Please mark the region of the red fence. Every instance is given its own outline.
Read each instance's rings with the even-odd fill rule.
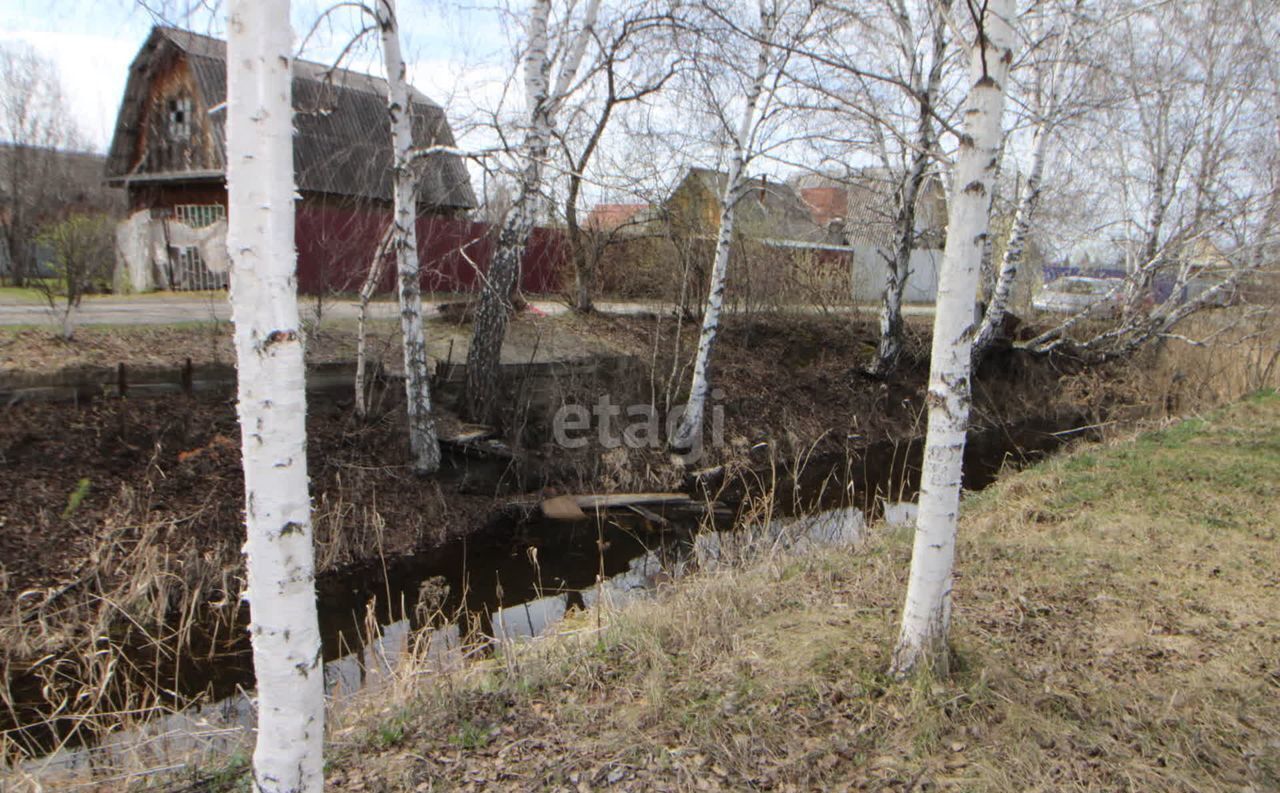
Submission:
[[[389,218],[389,213],[303,203],[299,207],[296,219],[296,240],[298,251],[298,290],[305,294],[358,291],[364,279],[377,243]],[[423,216],[417,220],[418,246],[424,291],[465,292],[477,289],[478,272],[487,271],[496,232],[487,225],[459,219]],[[526,293],[543,294],[560,291],[562,266],[568,258],[567,243],[560,230],[536,228],[531,236],[522,261],[521,288]],[[384,291],[394,288],[394,267],[388,267],[380,285]]]

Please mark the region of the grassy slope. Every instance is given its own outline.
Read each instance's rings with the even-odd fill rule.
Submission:
[[[1206,419],[1187,421],[1131,441],[1086,448],[1010,478],[966,502],[958,567],[954,640],[960,666],[953,679],[895,684],[883,677],[909,563],[908,536],[873,536],[857,554],[828,551],[802,557],[767,559],[745,571],[694,576],[652,602],[625,609],[602,629],[583,617],[563,635],[444,684],[418,679],[405,702],[377,705],[337,730],[329,780],[334,790],[523,789],[734,789],[1267,791],[1280,789],[1280,587],[1276,534],[1280,459],[1280,397],[1254,397]]]

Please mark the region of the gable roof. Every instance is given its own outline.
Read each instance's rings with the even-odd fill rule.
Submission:
[[[815,222],[809,207],[789,184],[758,175],[745,180],[736,210],[739,225],[753,230],[755,236],[797,241],[826,242],[826,230]],[[727,173],[707,168],[692,167],[680,185],[691,181],[705,189],[719,205],[729,179]]]
[[[178,181],[196,178],[221,178],[225,172],[226,43],[222,40],[174,28],[156,26],[142,46],[132,64],[107,161],[106,176],[113,181]],[[384,79],[296,58],[293,62],[293,101],[295,109],[294,163],[297,190],[391,200],[393,154],[386,103],[387,85]],[[198,106],[206,112],[214,142],[212,153],[216,167],[211,171],[142,172],[134,159],[149,83],[157,65],[172,52],[180,53],[187,63],[198,97]],[[466,168],[459,156],[437,154],[423,161],[418,199],[423,203],[450,208],[474,208],[477,204]],[[415,146],[452,145],[456,142],[441,107],[410,86]]]

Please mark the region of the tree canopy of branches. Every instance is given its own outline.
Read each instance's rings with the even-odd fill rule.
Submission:
[[[114,223],[110,216],[101,214],[75,214],[63,220],[47,225],[37,237],[37,242],[47,248],[52,256],[52,278],[35,280],[37,290],[49,305],[50,310],[60,314],[63,339],[70,340],[74,334],[74,315],[84,295],[107,291],[111,283],[115,249]]]

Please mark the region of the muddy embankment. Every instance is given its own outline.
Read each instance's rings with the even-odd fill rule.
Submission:
[[[387,383],[372,421],[357,422],[343,390],[316,392],[309,401],[308,432],[326,661],[359,649],[367,613],[380,624],[407,618],[416,629],[435,615],[479,614],[472,627],[491,631],[494,611],[552,593],[580,591],[649,553],[677,556],[702,516],[643,508],[573,523],[552,523],[521,507],[558,493],[679,490],[720,505],[722,526],[765,501],[781,515],[837,505],[875,510],[881,498],[910,500],[917,486],[924,405],[924,366],[909,363],[893,381],[870,380],[859,371],[874,340],[870,326],[813,318],[731,323],[717,352],[723,442],[682,465],[659,445],[636,448],[609,440],[593,425],[582,448],[567,448],[556,439],[554,415],[564,404],[629,406],[656,403],[661,418],[685,377],[690,336],[654,320],[592,319],[593,331],[620,351],[617,357],[510,370],[501,445],[454,445],[440,474],[423,480],[408,473],[396,380]],[[241,590],[242,493],[234,403],[228,391],[212,387],[202,392],[10,404],[0,431],[0,551],[5,671],[5,754],[39,754],[67,738],[79,743],[120,720],[114,714],[221,698],[253,684]],[[1082,403],[1070,362],[1004,353],[987,362],[974,382],[975,426],[966,463],[966,487],[983,487],[1007,463],[1020,463],[1068,440],[1097,420],[1096,405]],[[456,398],[460,372],[444,367],[436,381],[445,411]],[[441,423],[446,437],[464,436],[465,428],[448,416]]]

